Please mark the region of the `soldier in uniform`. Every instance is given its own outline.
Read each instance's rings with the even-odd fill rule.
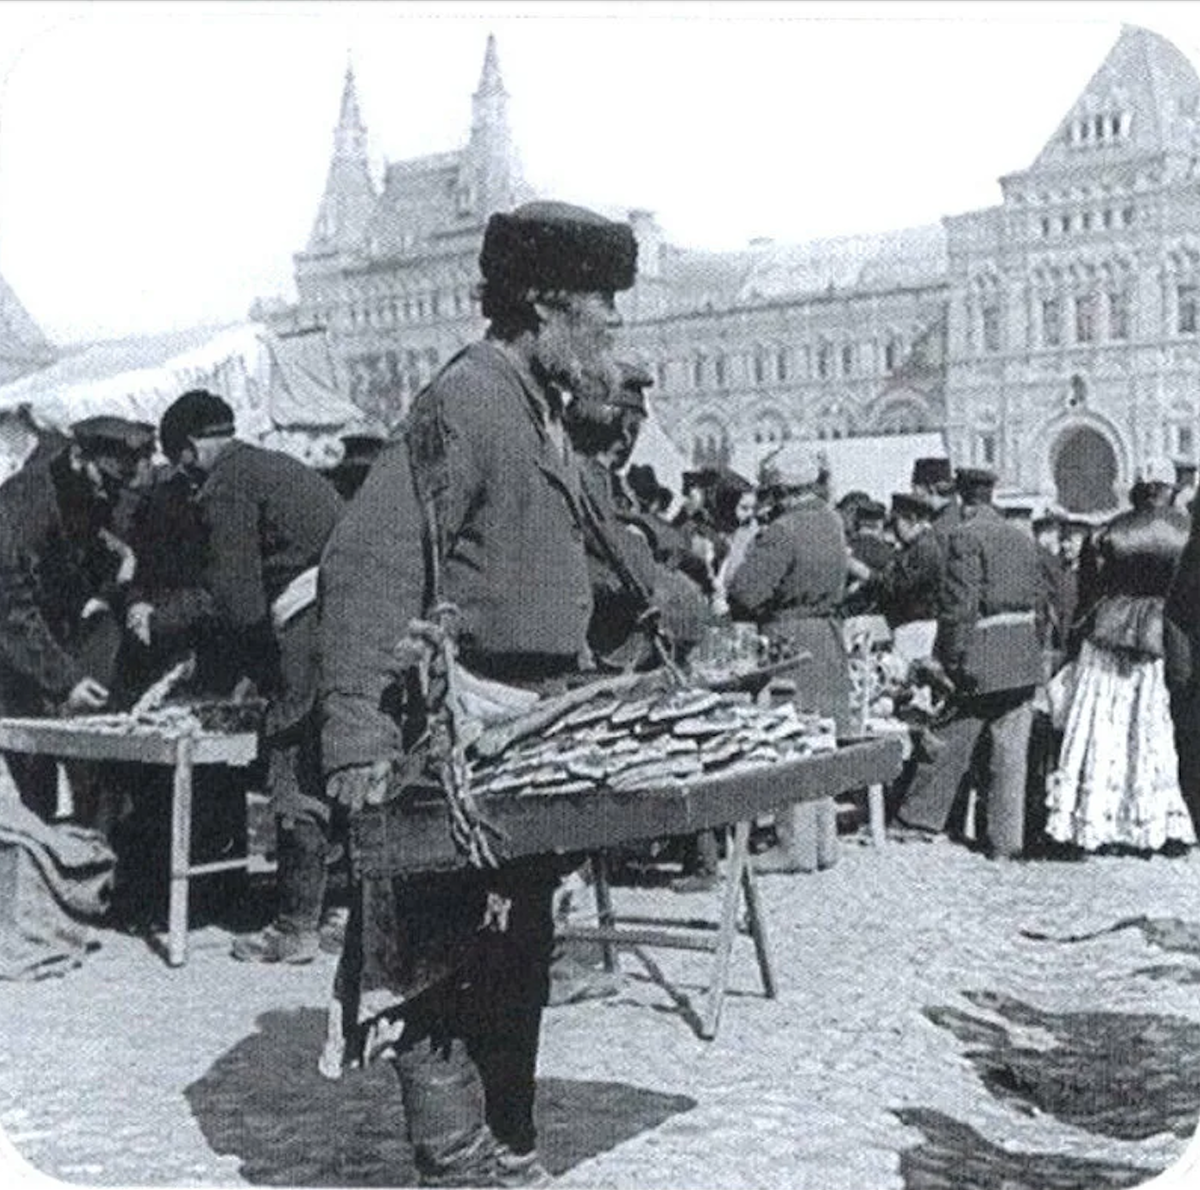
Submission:
[[[277,823],[278,905],[275,920],[262,931],[235,939],[232,956],[247,961],[304,963],[317,955],[328,852],[329,806],[324,798],[313,713],[316,690],[316,564],[341,510],[341,502],[329,483],[296,459],[237,440],[233,412],[225,400],[203,389],[182,394],[169,410],[195,457],[194,468],[204,477],[196,498],[208,536],[206,585],[241,672],[269,702],[263,729],[268,787]]]
[[[1027,753],[1034,690],[1041,678],[1042,663],[1036,620],[1041,591],[1041,576],[1036,548],[1030,537],[1007,522],[990,501],[997,477],[984,469],[960,469],[955,479],[962,504],[961,523],[947,535],[945,572],[939,595],[938,629],[934,653],[955,688],[950,718],[937,729],[943,746],[919,769],[897,815],[902,825],[931,833],[943,832],[968,779],[974,776],[982,805],[986,807],[986,829],[976,831],[994,857],[1016,857],[1023,849]]]
[[[888,511],[883,505],[873,499],[859,505],[855,513],[855,528],[848,541],[853,556],[873,571],[882,570],[892,559],[894,550],[884,534]]]
[[[487,337],[457,354],[418,397],[403,430],[382,454],[331,540],[321,567],[323,756],[332,794],[356,819],[363,807],[389,799],[393,769],[406,756],[405,715],[389,713],[398,703],[393,650],[413,621],[446,601],[456,609],[458,658],[477,675],[535,691],[554,690],[591,663],[587,635],[593,604],[578,466],[563,425],[564,395],[604,369],[619,320],[613,297],[635,280],[636,244],[630,227],[567,204],[537,201],[489,219],[480,259]],[[542,1184],[548,1177],[537,1156],[533,1109],[537,1052],[553,938],[551,903],[560,870],[549,857],[445,874],[403,878],[360,872],[337,989],[347,1008],[351,1046],[385,1033],[383,1021],[402,1013],[404,1028],[393,1049],[409,1136],[423,1184]]]
[[[755,621],[767,635],[785,638],[798,650],[812,655],[799,670],[797,697],[801,709],[833,718],[844,733],[850,725],[850,678],[840,610],[847,582],[849,557],[841,519],[828,503],[827,477],[821,457],[814,455],[791,462],[788,472],[777,476],[784,511],[759,534],[730,583],[727,598],[733,619]],[[831,798],[791,807],[776,814],[777,850],[757,857],[756,869],[765,872],[793,872],[834,865],[837,855],[836,812]],[[815,851],[811,864],[801,848]]]
[[[30,463],[0,486],[0,714],[31,716],[97,710],[107,705],[121,633],[120,616],[125,594],[137,568],[133,552],[111,530],[113,511],[123,492],[140,474],[154,439],[154,427],[104,415],[74,424],[71,438]],[[37,757],[9,757],[9,765],[27,803],[46,818],[54,809],[53,767]]]
[[[919,458],[914,462],[910,483],[913,493],[927,499],[935,509],[932,523],[935,531],[942,535],[948,533],[960,520],[960,506],[956,495],[954,475],[948,458],[932,456]]]
[[[892,630],[897,650],[909,660],[931,657],[937,612],[937,597],[944,561],[942,539],[933,532],[932,524],[935,508],[925,496],[902,492],[892,495],[891,518],[900,547],[884,567],[873,575],[866,585]]]

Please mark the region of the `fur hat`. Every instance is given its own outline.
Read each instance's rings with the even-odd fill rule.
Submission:
[[[891,516],[915,520],[930,520],[934,513],[934,506],[923,496],[915,493],[903,492],[897,492],[891,496]]]
[[[914,486],[933,486],[941,484],[949,484],[954,480],[949,458],[940,457],[922,457],[914,461],[910,482]]]
[[[514,290],[535,289],[611,293],[631,288],[636,275],[637,243],[630,224],[609,220],[587,209],[559,202],[539,201],[525,204],[510,212],[492,214],[486,227],[479,263],[484,279]]]

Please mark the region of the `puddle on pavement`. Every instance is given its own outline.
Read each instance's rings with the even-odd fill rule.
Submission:
[[[1128,1187],[1142,1184],[1159,1171],[1143,1168],[1052,1153],[1012,1151],[993,1144],[968,1125],[930,1108],[894,1109],[901,1122],[922,1132],[924,1141],[900,1153],[900,1170],[905,1190],[1104,1190],[1109,1187]]]
[[[1022,930],[1022,936],[1033,940],[1052,943],[1071,944],[1089,941],[1111,934],[1129,930],[1138,930],[1148,944],[1169,952],[1200,957],[1200,923],[1186,921],[1178,918],[1153,918],[1143,915],[1119,920],[1111,926],[1084,933],[1060,936],[1034,930]],[[1162,964],[1135,970],[1133,974],[1157,980],[1190,984],[1200,982],[1200,967],[1184,964]]]
[[[993,1095],[1028,1113],[1037,1110],[1094,1133],[1135,1142],[1167,1131],[1186,1138],[1194,1132],[1200,1110],[1200,1024],[1175,1016],[1102,1012],[1051,1013],[994,992],[965,993],[967,999],[992,1017],[975,1016],[948,1006],[926,1007],[924,1015],[972,1048],[966,1054]],[[1046,1046],[1023,1045],[1015,1035],[1033,1029],[1050,1039]]]
[[[324,1039],[325,1014],[316,1008],[270,1012],[258,1018],[258,1031],[238,1042],[184,1093],[207,1142],[215,1153],[239,1158],[241,1176],[254,1185],[392,1187],[416,1184],[394,1072],[387,1061],[330,1082],[319,1074],[316,1064]],[[543,1078],[538,1083],[537,1114],[541,1157],[554,1175],[697,1106],[695,1100],[616,1082],[591,1082]]]

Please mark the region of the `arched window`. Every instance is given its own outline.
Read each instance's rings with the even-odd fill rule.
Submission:
[[[822,341],[817,348],[817,374],[820,379],[828,379],[832,373],[833,349],[830,343]]]
[[[711,418],[705,418],[696,424],[693,436],[693,463],[698,467],[717,467],[727,465],[731,454],[731,448],[727,431],[721,423]]]

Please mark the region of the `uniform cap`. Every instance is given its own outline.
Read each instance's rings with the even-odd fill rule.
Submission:
[[[835,507],[840,511],[848,509],[856,509],[873,502],[868,492],[856,489],[846,493],[838,500]]]
[[[155,427],[151,424],[129,420],[114,416],[102,415],[81,420],[70,427],[71,435],[83,448],[115,450],[123,454],[138,455],[148,455],[153,451],[156,435]]]
[[[644,390],[654,384],[654,379],[648,370],[637,364],[618,360],[615,365],[616,381],[607,403],[618,407],[632,409],[645,415],[649,412]]]
[[[955,475],[955,484],[960,492],[969,491],[992,490],[998,481],[995,472],[984,468],[975,468],[965,467],[958,469]]]
[[[871,522],[882,522],[886,519],[888,510],[882,503],[870,499],[857,505],[856,512],[856,520],[860,522],[864,521]]]
[[[1005,505],[1000,510],[1005,519],[1014,520],[1028,520],[1032,521],[1034,509],[1031,505],[1018,503]]]
[[[1196,479],[1198,468],[1197,462],[1178,460],[1174,464],[1176,486],[1187,486]]]
[[[891,516],[896,517],[903,517],[911,519],[931,519],[935,510],[933,505],[925,498],[919,494],[906,492],[897,492],[891,496]]]
[[[707,491],[716,485],[718,474],[717,468],[702,468],[702,469],[682,472],[681,480],[682,490],[684,494],[696,488]]]
[[[933,486],[952,482],[953,475],[949,458],[941,457],[922,457],[914,461],[910,483],[914,486]]]
[[[386,437],[378,434],[356,433],[343,435],[340,440],[343,447],[343,455],[336,466],[371,466],[386,444]]]
[[[588,209],[559,202],[539,201],[525,204],[510,212],[493,214],[487,223],[479,263],[484,279],[516,290],[533,289],[610,293],[631,288],[636,275],[637,243],[630,224],[609,220]]]

